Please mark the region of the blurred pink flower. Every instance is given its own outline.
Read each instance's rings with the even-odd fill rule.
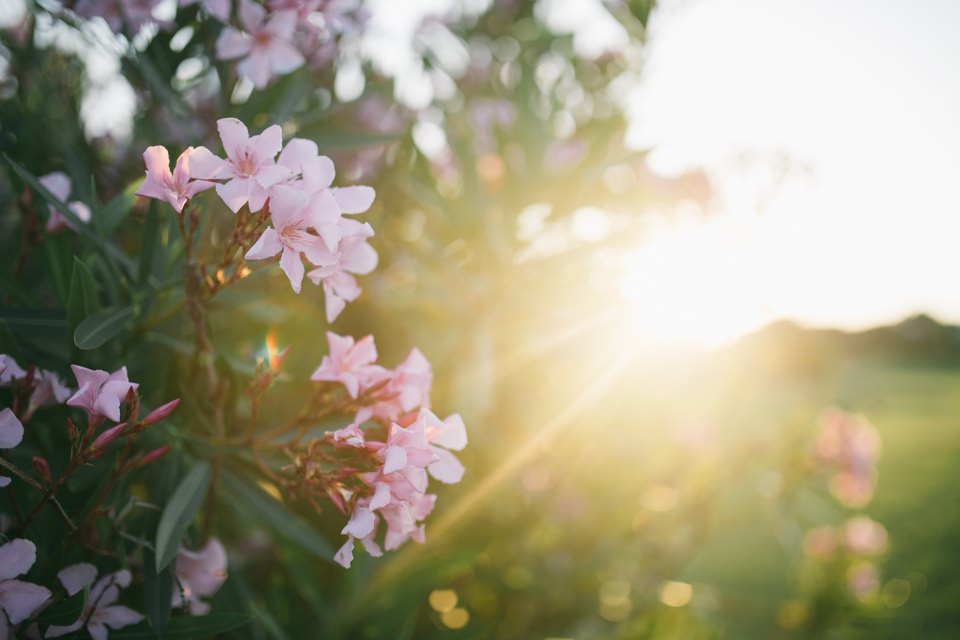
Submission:
[[[838,548],[837,534],[833,527],[826,526],[812,529],[807,532],[804,539],[804,550],[807,556],[816,559],[823,559],[832,555]]]
[[[210,604],[200,599],[212,597],[227,579],[227,567],[228,561],[225,549],[218,539],[214,537],[208,540],[207,544],[198,552],[190,551],[183,547],[178,550],[176,561],[176,576],[178,584],[174,585],[172,605],[178,607],[189,607],[191,615],[197,616],[209,614]]]
[[[303,65],[304,57],[292,43],[298,19],[297,11],[278,11],[269,15],[263,7],[248,0],[240,0],[239,9],[240,20],[245,30],[241,31],[229,26],[222,31],[216,43],[217,57],[223,60],[243,58],[237,66],[238,73],[252,81],[258,89],[265,88],[273,76],[287,74]]]
[[[82,17],[89,19],[100,17],[104,19],[112,31],[116,33],[124,32],[124,26],[128,27],[126,33],[131,36],[137,34],[143,26],[156,21],[152,14],[155,7],[160,4],[163,0],[78,0],[73,11]]]
[[[118,423],[120,419],[120,405],[125,399],[129,391],[138,389],[139,385],[128,380],[126,367],[122,367],[112,373],[101,370],[91,370],[78,365],[71,365],[79,387],[78,391],[67,401],[67,405],[86,410],[92,421],[97,417],[107,418]]]
[[[198,147],[191,152],[188,169],[190,177],[197,179],[228,181],[216,185],[217,193],[234,214],[247,203],[252,213],[262,209],[269,195],[267,189],[288,177],[290,172],[273,161],[282,148],[282,135],[279,125],[272,125],[258,135],[250,136],[246,126],[235,118],[224,118],[217,121],[218,130],[227,156],[226,160],[214,155],[205,147]]]
[[[883,553],[887,547],[887,531],[883,525],[866,516],[860,515],[849,519],[845,524],[843,530],[844,543],[851,553],[864,556],[875,556]]]
[[[0,638],[13,637],[10,626],[18,624],[32,615],[52,594],[47,588],[34,584],[14,579],[28,571],[36,561],[36,546],[29,540],[18,538],[10,541],[0,547]]]
[[[847,574],[847,582],[848,588],[852,595],[859,599],[864,599],[876,591],[879,586],[879,573],[876,566],[872,563],[868,562],[858,562],[849,568]]]
[[[167,149],[161,146],[150,146],[142,153],[146,168],[146,178],[136,193],[140,196],[163,200],[180,213],[188,200],[198,193],[216,186],[213,182],[198,180],[191,181],[189,173],[189,157],[194,149],[190,146],[180,154],[172,173],[169,164],[169,157]]]
[[[309,231],[312,227],[311,211],[306,195],[294,188],[282,185],[274,187],[271,192],[269,208],[273,227],[268,227],[245,255],[247,260],[260,260],[272,257],[282,252],[279,265],[287,276],[294,291],[300,293],[305,270],[300,254],[315,265],[327,264],[335,260],[335,256],[327,249],[321,238]]]
[[[862,507],[872,499],[876,479],[876,463],[880,453],[881,443],[879,435],[874,427],[861,416],[846,413],[833,408],[825,413],[821,421],[821,429],[815,444],[815,457],[820,463],[834,471],[830,484],[831,492],[843,504],[849,507]]]
[[[10,356],[5,354],[0,354],[0,386],[10,386],[14,380],[25,377],[27,372],[19,366],[17,362]]]
[[[360,393],[385,379],[386,371],[376,364],[377,353],[373,337],[369,335],[356,342],[350,336],[341,336],[328,331],[327,336],[329,354],[322,359],[321,363],[311,376],[311,380],[318,381],[338,382],[344,385],[352,398],[357,398]]]
[[[21,422],[10,408],[4,408],[0,413],[0,449],[11,449],[19,445],[23,438],[24,430]],[[7,487],[11,482],[11,478],[4,476],[0,476],[0,487]]]
[[[50,371],[37,369],[35,374],[33,383],[34,385],[25,419],[27,419],[38,409],[45,406],[64,404],[74,391],[65,385],[57,374]]]
[[[49,638],[58,637],[77,631],[85,626],[93,640],[106,640],[108,636],[108,627],[115,630],[138,623],[144,619],[143,615],[125,606],[115,604],[119,598],[120,589],[130,586],[132,576],[128,570],[121,570],[104,576],[94,583],[98,570],[91,564],[81,563],[62,569],[57,576],[69,595],[74,595],[92,584],[85,608],[75,623],[66,626],[52,625],[48,627],[45,637]]]
[[[88,205],[78,201],[67,203],[71,190],[70,179],[62,172],[54,172],[40,177],[39,182],[54,196],[62,202],[66,203],[69,209],[84,223],[88,223],[92,217]],[[45,227],[48,232],[52,233],[67,229],[76,230],[75,223],[70,220],[52,205],[48,205],[49,215]]]

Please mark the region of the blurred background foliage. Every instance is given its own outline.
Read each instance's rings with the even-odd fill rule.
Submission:
[[[440,506],[427,525],[427,541],[377,560],[364,556],[347,572],[304,549],[284,510],[265,528],[263,497],[249,481],[232,486],[236,500],[211,505],[219,531],[232,531],[230,576],[213,608],[253,613],[256,621],[230,638],[859,638],[956,637],[960,630],[954,542],[960,528],[953,463],[960,444],[956,428],[959,336],[926,318],[862,335],[806,331],[781,323],[718,351],[635,345],[630,307],[618,293],[616,254],[635,243],[649,212],[711,205],[711,184],[700,172],[664,179],[648,170],[643,153],[625,146],[624,88],[643,71],[645,29],[653,2],[609,2],[605,10],[622,26],[628,45],[594,55],[578,53],[574,34],[550,29],[536,3],[504,0],[426,20],[412,41],[434,93],[414,108],[395,97],[396,82],[346,43],[334,65],[298,69],[264,90],[239,96],[230,68],[206,56],[217,27],[192,8],[180,8],[175,27],[105,56],[89,41],[103,33],[59,25],[47,14],[3,31],[0,91],[0,150],[36,176],[60,169],[72,177],[75,198],[91,205],[97,237],[111,236],[131,263],[126,264],[84,235],[33,236],[24,223],[24,179],[8,163],[0,189],[2,268],[2,350],[61,372],[74,355],[66,307],[74,255],[101,281],[100,307],[133,309],[123,334],[83,356],[94,367],[122,361],[155,399],[191,395],[180,368],[192,348],[175,289],[179,248],[171,217],[131,195],[142,176],[139,154],[146,145],[214,145],[216,118],[235,115],[256,130],[280,122],[286,137],[309,137],[337,161],[339,183],[371,183],[379,195],[370,216],[381,267],[361,282],[365,293],[332,329],[344,335],[375,334],[382,361],[393,365],[415,344],[435,366],[434,404],[441,415],[460,410],[470,430],[464,483],[441,492]],[[281,412],[305,392],[307,377],[326,350],[320,290],[292,297],[281,272],[263,269],[216,300],[211,317],[221,372],[241,390],[269,336],[292,349],[269,410]],[[811,454],[821,411],[832,405],[867,414],[884,439],[875,499],[863,510],[848,510],[834,499]],[[854,594],[845,568],[821,564],[804,552],[804,533],[862,511],[887,526],[890,543],[877,583]],[[134,105],[128,131],[91,132],[90,94],[102,87],[113,59],[131,86]],[[224,208],[208,193],[197,198],[210,214],[203,236],[213,254],[229,232]],[[284,505],[300,522],[336,541],[339,527],[296,504]],[[359,93],[344,100],[336,76],[358,65],[364,70]],[[180,425],[188,451],[192,425]]]

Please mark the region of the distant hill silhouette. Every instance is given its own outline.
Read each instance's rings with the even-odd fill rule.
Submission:
[[[909,318],[895,325],[879,327],[860,332],[849,332],[833,329],[809,329],[788,321],[779,321],[743,338],[730,348],[729,355],[739,358],[746,356],[752,361],[779,369],[810,371],[849,360],[872,358],[931,364],[960,366],[960,327],[942,324],[928,315],[920,314]]]

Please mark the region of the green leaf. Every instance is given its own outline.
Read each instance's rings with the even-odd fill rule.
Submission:
[[[127,186],[125,190],[116,196],[104,206],[94,221],[103,234],[108,236],[113,233],[116,229],[128,216],[132,210],[137,198],[136,192],[143,180],[139,179]]]
[[[44,610],[35,620],[40,623],[64,626],[70,625],[79,619],[87,602],[89,587],[87,587],[72,596],[67,597]]]
[[[0,288],[5,295],[13,297],[21,304],[32,305],[36,304],[35,299],[30,291],[19,282],[13,278],[4,271],[0,270]]]
[[[200,462],[187,474],[179,484],[165,507],[157,529],[155,567],[158,572],[168,566],[173,560],[180,545],[181,540],[193,518],[203,502],[210,481],[210,468],[208,463]]]
[[[143,227],[141,236],[139,269],[138,278],[141,285],[145,284],[154,273],[154,266],[156,251],[159,244],[159,216],[154,202],[151,202]]]
[[[282,503],[265,493],[260,487],[227,470],[223,470],[222,479],[225,486],[238,499],[233,503],[249,511],[253,515],[263,520],[278,532],[318,557],[331,562],[335,551],[330,545],[314,528],[284,507]]]
[[[78,325],[74,333],[74,344],[79,348],[85,350],[96,349],[119,334],[133,318],[135,313],[133,306],[107,308],[88,317]]]
[[[89,269],[78,257],[74,257],[67,307],[67,324],[68,336],[73,336],[78,324],[97,311],[98,303],[96,283]]]
[[[68,282],[70,268],[69,264],[71,250],[62,234],[48,236],[43,244],[44,254],[46,261],[46,271],[52,281],[58,301],[65,305],[68,298]]]
[[[185,639],[208,638],[237,628],[247,624],[252,620],[249,615],[237,613],[215,613],[210,615],[199,617],[177,617],[170,620],[163,637],[167,639]],[[145,622],[137,625],[118,630],[110,630],[109,636],[111,640],[123,640],[146,639],[156,637],[153,629]]]
[[[157,638],[163,638],[169,620],[172,603],[171,595],[173,591],[174,579],[172,564],[161,571],[156,571],[156,559],[153,551],[148,548],[144,548],[144,561],[143,565],[144,575],[144,609],[151,626]]]
[[[5,320],[0,318],[0,353],[8,354],[18,361],[24,361],[23,354],[18,341]]]

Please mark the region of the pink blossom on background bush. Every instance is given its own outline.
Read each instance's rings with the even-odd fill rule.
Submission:
[[[195,552],[182,547],[178,550],[175,567],[176,583],[173,590],[172,605],[176,607],[188,607],[192,616],[207,615],[210,611],[210,604],[201,599],[211,597],[217,592],[227,578],[227,553],[218,538],[211,538],[201,550]]]
[[[57,575],[69,595],[77,594],[86,587],[90,587],[87,603],[79,618],[71,625],[52,625],[47,629],[45,637],[50,638],[63,636],[77,631],[84,627],[94,640],[106,640],[108,636],[108,628],[116,630],[139,622],[145,619],[143,615],[125,606],[116,604],[119,598],[121,588],[129,587],[132,580],[131,572],[124,569],[105,575],[95,582],[98,570],[92,564],[80,563],[61,570]]]
[[[227,156],[226,160],[214,155],[205,147],[197,147],[190,156],[189,173],[192,178],[210,180],[226,180],[225,184],[217,182],[216,189],[223,202],[235,213],[247,204],[252,213],[262,209],[268,197],[267,189],[287,177],[290,171],[275,164],[275,158],[282,148],[282,136],[280,126],[273,125],[264,130],[261,134],[250,136],[246,126],[235,118],[225,118],[217,121],[218,130]]]
[[[58,199],[67,204],[69,208],[82,222],[87,223],[91,220],[91,213],[89,207],[85,204],[78,201],[66,203],[71,194],[71,186],[69,178],[63,172],[54,172],[40,177],[38,181]],[[59,209],[52,205],[48,206],[49,216],[45,226],[47,232],[54,233],[66,229],[75,230],[75,223],[62,214]]]
[[[49,589],[35,584],[15,579],[28,571],[36,561],[36,546],[29,540],[17,538],[10,541],[0,547],[0,638],[13,638],[11,627],[30,617],[52,595]]]
[[[26,376],[26,371],[20,367],[16,361],[11,356],[4,354],[0,354],[0,386],[9,386],[13,380],[19,379]]]
[[[98,418],[107,418],[115,422],[120,420],[120,408],[130,391],[136,391],[140,386],[128,380],[126,366],[111,373],[101,370],[91,370],[78,365],[71,365],[79,387],[77,392],[67,401],[67,405],[86,410],[92,422]]]
[[[264,88],[274,76],[287,74],[303,65],[304,57],[292,42],[297,24],[297,13],[293,11],[278,11],[268,15],[264,8],[248,0],[239,0],[239,15],[243,31],[228,26],[221,33],[216,43],[217,56],[222,60],[242,59],[237,66],[237,72],[252,81],[258,89]]]
[[[189,159],[194,147],[189,147],[180,154],[172,173],[169,166],[169,156],[166,148],[159,146],[150,146],[142,153],[147,173],[146,178],[135,194],[165,201],[179,213],[183,210],[185,203],[198,193],[214,187],[214,183],[207,181],[190,179],[189,170]]]
[[[156,21],[153,15],[154,10],[163,0],[78,0],[74,9],[77,14],[88,19],[103,18],[114,33],[126,32],[130,36],[136,35],[145,25]]]
[[[876,462],[879,457],[881,446],[880,437],[876,430],[865,418],[835,409],[831,409],[825,413],[821,420],[821,428],[814,447],[814,455],[819,462],[833,472],[830,482],[831,493],[843,504],[850,507],[862,507],[871,500],[876,482]]]

